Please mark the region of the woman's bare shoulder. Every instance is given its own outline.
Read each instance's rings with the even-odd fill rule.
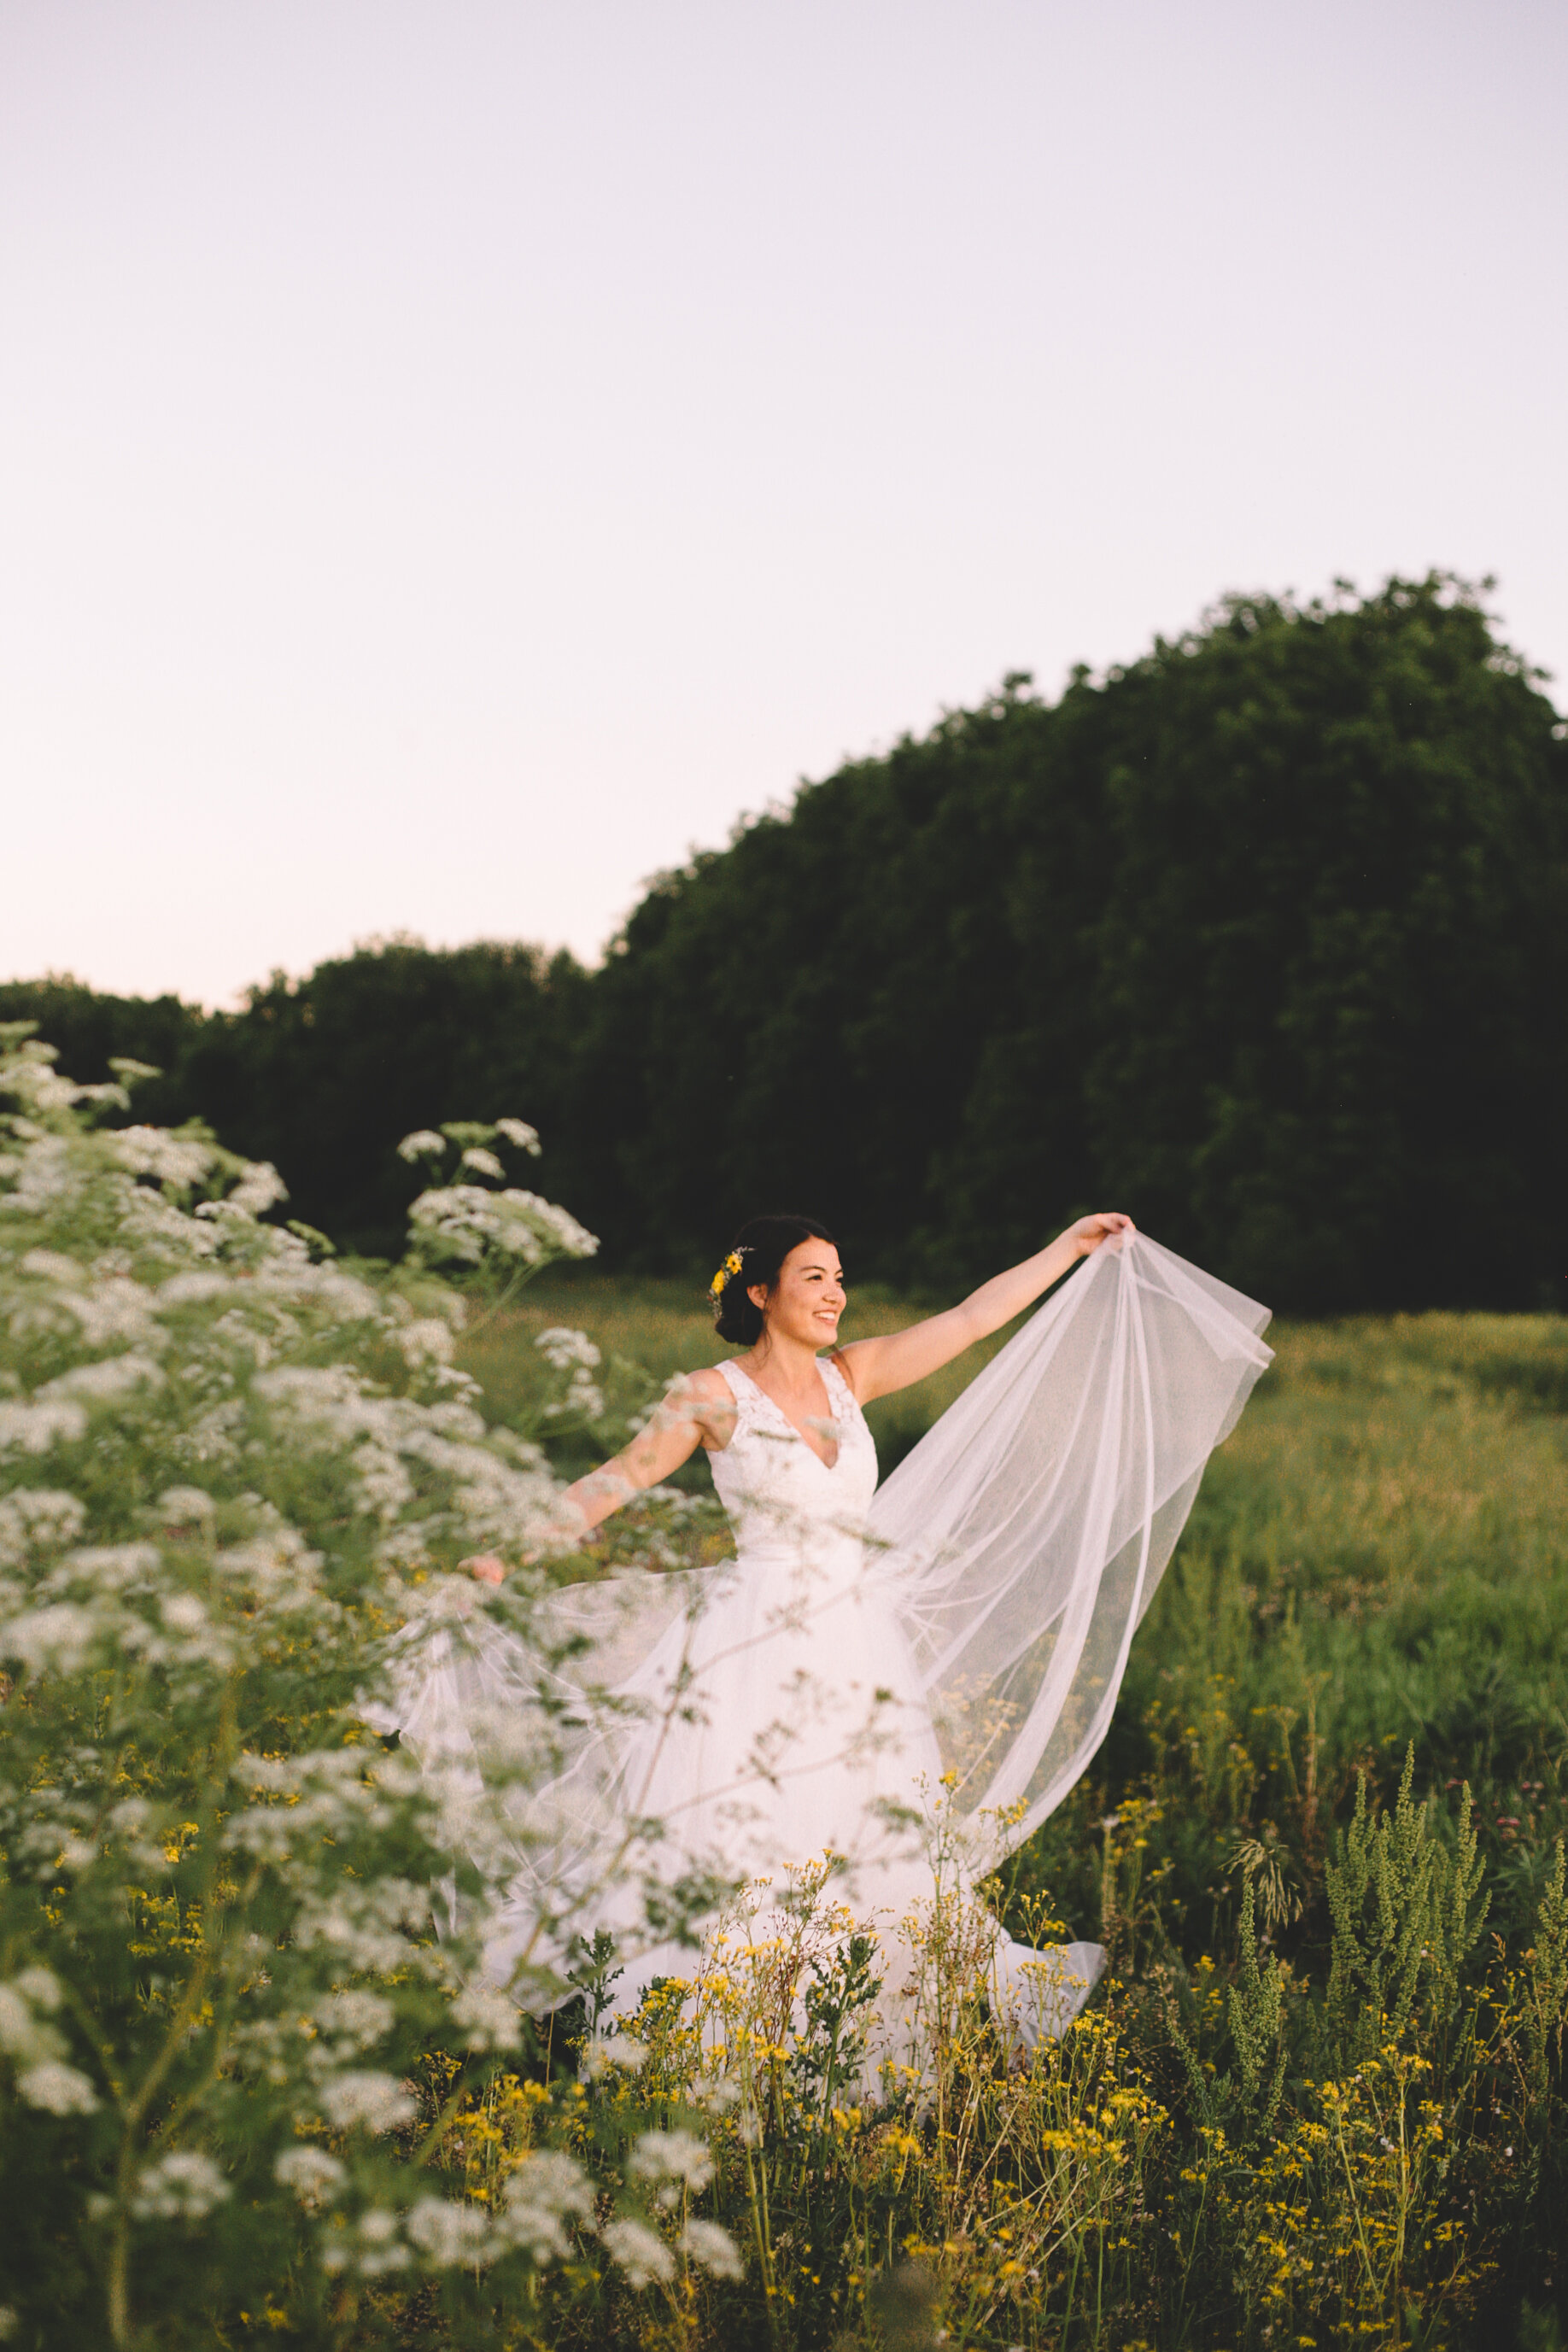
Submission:
[[[711,1451],[723,1450],[732,1433],[736,1416],[735,1395],[718,1367],[702,1368],[682,1376],[679,1384],[668,1392],[668,1402],[674,1405],[678,1394],[682,1407],[697,1428],[702,1444]]]

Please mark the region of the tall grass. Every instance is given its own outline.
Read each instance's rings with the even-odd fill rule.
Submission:
[[[627,2310],[552,2317],[566,2340],[729,2345],[1223,2346],[1363,2342],[1473,2347],[1557,2341],[1568,1924],[1561,1878],[1568,1738],[1568,1320],[1433,1315],[1277,1329],[1278,1361],[1211,1468],[1178,1553],[1137,1638],[1111,1734],[1085,1782],[988,1889],[994,1909],[1026,1935],[1047,1915],[1111,1949],[1110,1986],[1066,2042],[1012,2073],[962,1966],[935,2045],[940,2090],[877,2108],[820,2096],[823,2059],[812,2038],[850,1992],[828,1973],[816,2020],[733,2020],[722,2064],[689,2038],[689,2004],[644,2015],[645,2069],[539,2092],[534,2122],[564,2102],[616,2101],[642,2125],[712,2112],[714,2067],[755,2124],[751,2140],[726,2125],[710,2207],[756,2244],[745,2287],[671,2288],[661,2333]],[[522,1402],[521,1340],[546,1321],[579,1322],[607,1351],[665,1374],[714,1359],[706,1318],[677,1290],[587,1278],[563,1284],[469,1350],[494,1409]],[[900,1453],[979,1367],[980,1355],[876,1411],[884,1453]],[[855,1329],[895,1328],[918,1310],[889,1297],[856,1302]]]

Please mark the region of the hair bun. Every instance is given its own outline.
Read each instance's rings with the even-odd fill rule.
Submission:
[[[752,1347],[762,1338],[766,1316],[748,1294],[752,1287],[761,1286],[771,1291],[790,1252],[805,1241],[816,1238],[837,1245],[832,1234],[816,1220],[793,1213],[774,1213],[751,1220],[742,1227],[709,1287],[718,1336],[733,1346]]]

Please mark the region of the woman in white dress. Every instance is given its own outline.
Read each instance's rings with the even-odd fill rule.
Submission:
[[[737,1556],[715,1568],[569,1585],[547,1604],[550,1665],[480,1619],[402,1717],[406,1746],[452,1750],[452,1725],[540,1705],[554,1727],[553,1769],[514,1813],[529,1855],[488,1924],[485,1973],[499,1984],[602,1928],[617,1943],[614,2006],[626,2012],[655,1977],[690,1974],[693,1953],[648,1894],[680,1881],[699,1915],[693,1886],[784,1876],[831,1856],[835,1895],[883,1938],[886,2054],[893,2053],[910,1950],[902,1928],[937,1893],[930,1848],[937,1808],[967,1829],[971,1879],[1029,1834],[1080,1774],[1105,1733],[1131,1636],[1187,1514],[1208,1453],[1231,1426],[1270,1352],[1257,1339],[1268,1312],[1143,1239],[1123,1213],[1090,1215],[952,1308],[897,1333],[838,1343],[846,1295],[838,1251],[826,1229],[807,1218],[768,1216],[743,1227],[712,1285],[718,1334],[748,1352],[675,1383],[662,1409],[625,1451],[567,1491],[586,1531],[706,1446]],[[1089,1263],[1009,1342],[879,1489],[864,1404],[921,1380],[1006,1324],[1084,1259]],[[1030,1952],[996,1931],[992,1992],[1025,2041],[1062,2030],[1104,1965],[1097,1946]],[[472,1572],[499,1583],[502,1564],[486,1557]]]

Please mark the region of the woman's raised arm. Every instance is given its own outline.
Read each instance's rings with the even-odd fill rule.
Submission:
[[[717,1371],[707,1368],[674,1381],[645,1426],[620,1453],[567,1487],[561,1498],[566,1513],[580,1514],[582,1533],[586,1534],[637,1495],[660,1483],[690,1456],[700,1443],[724,1446],[732,1432],[734,1402],[727,1384]],[[505,1565],[492,1555],[479,1555],[464,1563],[479,1580],[499,1585],[505,1573]]]
[[[978,1340],[996,1331],[1044,1293],[1081,1257],[1091,1255],[1106,1242],[1136,1230],[1131,1218],[1120,1213],[1097,1213],[1080,1220],[1040,1252],[987,1281],[954,1307],[923,1320],[898,1333],[848,1342],[835,1356],[860,1402],[903,1389],[941,1368]]]

